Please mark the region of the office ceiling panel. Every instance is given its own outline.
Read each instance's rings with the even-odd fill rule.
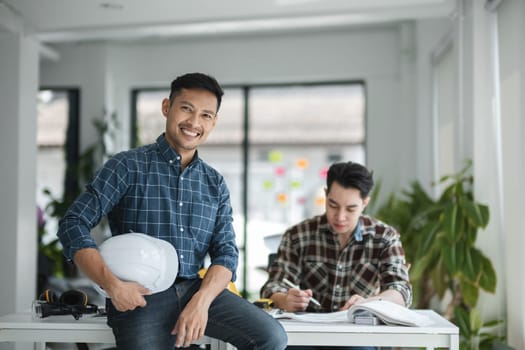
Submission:
[[[336,27],[418,18],[448,16],[455,6],[455,0],[259,0],[255,1],[241,0],[80,0],[0,0],[0,29],[35,34],[44,42],[55,42],[93,40],[132,40],[155,37],[170,37],[194,35],[213,35],[225,33],[302,30],[311,28]]]

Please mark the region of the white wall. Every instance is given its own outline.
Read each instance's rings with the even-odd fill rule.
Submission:
[[[525,204],[523,198],[525,198],[525,183],[523,179],[525,172],[525,142],[523,136],[525,132],[525,47],[523,37],[525,30],[525,1],[513,1],[503,2],[498,11],[498,21],[501,59],[500,64],[501,107],[503,170],[503,192],[505,200],[503,204],[503,244],[505,251],[502,261],[506,268],[506,273],[503,278],[506,283],[506,313],[509,325],[508,338],[510,343],[517,349],[525,349],[525,300],[522,292],[525,288],[525,257],[522,250],[525,245],[525,238],[523,232],[525,225]]]
[[[57,62],[49,61],[42,61],[41,65],[40,86],[47,87],[55,87],[76,88],[80,89],[80,135],[81,149],[87,147],[97,139],[97,133],[95,128],[93,127],[92,120],[103,116],[107,92],[106,84],[107,68],[107,57],[106,48],[103,44],[80,44],[68,45],[61,47],[59,51],[61,59]]]
[[[36,146],[36,106],[34,102],[37,91],[38,79],[38,44],[32,39],[17,34],[0,33],[0,49],[2,57],[0,68],[0,136],[0,165],[2,163],[0,187],[0,221],[2,225],[2,231],[0,235],[0,294],[2,301],[0,305],[0,315],[29,310],[36,291],[36,267],[37,249],[35,180]],[[0,349],[14,349],[14,345],[0,344]],[[29,348],[27,344],[18,344],[15,349]]]
[[[415,140],[414,108],[415,75],[413,69],[415,56],[400,44],[412,46],[413,25],[397,26],[391,25],[374,28],[334,31],[330,32],[258,36],[254,39],[248,36],[185,40],[175,42],[163,41],[140,44],[125,44],[106,46],[102,44],[87,44],[65,45],[58,47],[61,58],[57,63],[46,62],[42,67],[41,84],[47,86],[75,85],[82,87],[82,144],[86,145],[94,136],[89,131],[86,119],[92,117],[106,105],[112,104],[122,120],[122,138],[118,144],[123,148],[127,147],[129,140],[130,90],[137,87],[160,86],[168,88],[170,81],[178,75],[190,71],[201,71],[213,74],[222,84],[252,84],[263,83],[333,81],[358,79],[366,81],[368,102],[367,119],[367,161],[384,183],[385,192],[403,185],[412,180],[417,168]],[[105,100],[104,93],[112,97],[112,101]],[[408,133],[410,137],[398,137]]]

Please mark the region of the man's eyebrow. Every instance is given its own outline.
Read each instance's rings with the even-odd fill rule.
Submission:
[[[181,104],[185,104],[189,105],[194,108],[195,107],[190,101],[182,100],[180,102]],[[217,113],[216,111],[210,110],[205,109],[204,112],[208,113],[215,116]]]
[[[194,106],[190,101],[182,100],[179,102],[182,104],[186,104],[191,106],[194,107]]]
[[[347,208],[354,208],[359,206],[356,204],[353,204],[345,206]],[[333,204],[339,205],[339,203],[338,203],[332,199],[330,198],[328,198],[328,201]]]

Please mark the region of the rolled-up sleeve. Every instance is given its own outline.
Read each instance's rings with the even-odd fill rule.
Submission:
[[[72,204],[67,211],[64,217],[60,220],[57,235],[63,247],[63,254],[68,260],[72,260],[77,251],[84,248],[97,248],[95,240],[91,236],[91,231],[100,221],[102,217],[108,213],[119,200],[126,187],[126,167],[122,158],[115,156],[109,160],[95,175],[91,183],[87,185],[85,190]]]
[[[238,264],[239,251],[236,242],[236,238],[233,225],[232,210],[230,203],[230,196],[226,185],[222,178],[219,185],[220,199],[216,218],[216,222],[210,245],[209,253],[212,265],[220,265],[225,267],[232,272],[232,281],[236,281],[236,271]]]
[[[381,278],[381,290],[385,290],[392,289],[398,291],[403,297],[406,306],[410,306],[412,302],[412,288],[409,281],[408,266],[405,260],[405,256],[399,234],[395,230],[391,228],[389,233],[385,235],[386,241],[386,245],[382,252],[380,272]]]
[[[66,258],[71,261],[78,250],[85,248],[97,248],[96,243],[90,234],[91,229],[98,223],[100,219],[98,214],[96,197],[93,193],[87,192],[83,192],[80,196],[72,205],[68,210],[66,214],[60,221],[57,235],[63,247],[63,252]]]

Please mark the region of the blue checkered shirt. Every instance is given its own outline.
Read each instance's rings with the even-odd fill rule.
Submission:
[[[155,143],[117,154],[107,161],[87,186],[85,191],[76,199],[60,222],[58,236],[63,246],[66,258],[71,259],[79,249],[97,246],[90,234],[91,229],[96,226],[103,217],[107,215],[112,235],[117,235],[132,232],[146,233],[151,236],[169,241],[176,248],[179,258],[179,278],[196,278],[208,253],[213,265],[221,265],[232,271],[234,281],[238,260],[238,253],[232,221],[232,214],[229,191],[222,175],[199,158],[197,154],[187,167],[181,172],[181,157],[168,143],[163,134],[157,138]]]

